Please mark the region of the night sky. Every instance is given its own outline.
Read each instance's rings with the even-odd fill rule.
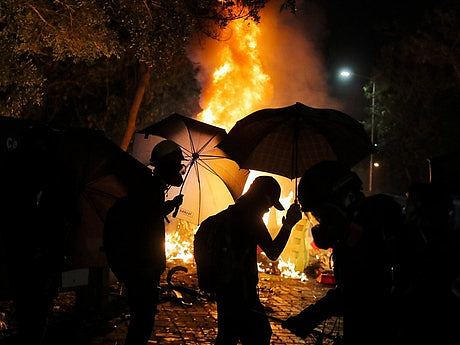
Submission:
[[[357,77],[347,81],[339,80],[336,75],[341,67],[348,67],[356,73],[368,76],[372,75],[373,66],[377,63],[381,47],[387,42],[402,36],[416,24],[428,9],[444,3],[452,3],[452,1],[438,0],[398,0],[317,0],[313,2],[324,10],[326,21],[326,32],[323,50],[328,77],[328,82],[331,95],[340,100],[345,106],[345,111],[352,113],[357,117],[365,116],[364,109],[367,101],[363,96],[362,87],[366,81]]]

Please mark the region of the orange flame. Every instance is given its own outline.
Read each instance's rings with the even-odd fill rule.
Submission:
[[[337,107],[336,103],[327,96],[323,67],[313,44],[306,33],[299,29],[307,22],[311,23],[313,19],[307,20],[298,16],[284,21],[278,19],[291,14],[278,12],[279,6],[275,5],[264,9],[260,25],[242,20],[231,22],[227,28],[228,40],[204,42],[208,45],[205,50],[198,49],[192,52],[192,59],[200,61],[202,72],[200,76],[203,89],[200,102],[203,110],[197,117],[201,121],[230,130],[239,119],[261,108],[287,105],[299,101],[317,107]],[[168,258],[180,258],[186,262],[193,261],[190,250],[182,245],[193,243],[173,236],[167,238]],[[277,268],[282,275],[305,280],[305,275],[295,270],[295,266],[284,252],[282,256],[287,260],[279,259]],[[293,201],[292,193],[282,200],[286,210]],[[276,225],[280,228],[282,215],[276,212]],[[245,190],[257,173],[251,172]],[[268,221],[268,214],[264,218],[266,225]],[[281,185],[287,186],[285,181]],[[263,270],[259,264],[259,270]]]
[[[192,241],[183,240],[177,232],[171,233],[166,233],[166,243],[165,245],[166,257],[168,261],[172,261],[177,260],[181,261],[185,263],[189,263],[193,262],[193,250]]]
[[[273,88],[270,77],[264,70],[259,50],[259,42],[261,31],[257,25],[242,20],[231,23],[229,28],[232,32],[232,37],[225,42],[221,42],[222,48],[217,52],[216,67],[212,75],[212,80],[202,94],[203,111],[197,116],[201,121],[225,128],[229,130],[238,120],[252,112],[268,104],[272,96]],[[306,280],[305,274],[297,272],[293,263],[284,261],[280,258],[278,262],[278,267],[283,276],[299,279]],[[251,172],[244,189],[245,192],[258,173]],[[293,200],[292,191],[283,201],[287,209]],[[263,217],[266,225],[268,221],[268,213]]]
[[[218,51],[215,58],[216,66],[209,85],[204,89],[201,100],[204,110],[197,116],[201,121],[223,127],[228,130],[234,125],[236,121],[259,108],[269,100],[272,94],[272,87],[270,78],[264,70],[259,51],[258,41],[261,34],[260,29],[256,24],[242,20],[238,20],[231,23],[227,29],[232,35],[230,40],[219,42],[222,46]]]

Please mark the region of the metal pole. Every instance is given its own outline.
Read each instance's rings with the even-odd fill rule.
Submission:
[[[370,137],[372,145],[374,145],[374,132],[375,110],[375,81],[371,80],[372,84],[371,105],[371,137]],[[372,192],[373,188],[373,168],[374,158],[372,153],[371,152],[369,166],[369,171],[368,188],[369,192]]]

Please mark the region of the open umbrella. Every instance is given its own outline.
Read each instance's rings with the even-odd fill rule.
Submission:
[[[132,154],[142,162],[148,162],[152,148],[163,139],[173,140],[180,146],[187,161],[187,170],[183,187],[172,187],[168,193],[173,196],[180,193],[184,194],[184,200],[178,212],[177,217],[198,225],[204,219],[220,211],[225,208],[241,195],[248,175],[248,170],[242,169],[221,150],[215,146],[227,135],[224,129],[204,123],[186,116],[175,113],[166,118],[140,131],[136,135]]]
[[[0,202],[4,212],[0,232],[11,238],[13,251],[25,250],[29,244],[33,246],[40,241],[53,248],[59,248],[67,258],[65,265],[66,270],[90,267],[103,267],[107,265],[105,255],[102,249],[103,228],[107,211],[118,198],[125,195],[134,188],[140,188],[150,181],[151,171],[147,167],[113,143],[100,131],[88,129],[72,129],[60,130],[38,124],[17,133],[17,147],[4,159],[0,175],[2,195]],[[49,224],[39,229],[34,228],[37,219],[41,219]],[[15,217],[14,222],[4,222],[11,217]],[[0,262],[3,255],[0,249]],[[73,227],[64,225],[72,223]],[[15,219],[21,217],[20,222]],[[15,245],[21,246],[15,249]]]
[[[71,129],[59,133],[55,144],[57,155],[62,163],[64,168],[71,172],[74,177],[75,186],[68,186],[75,189],[80,216],[78,227],[70,234],[69,243],[70,268],[106,266],[105,254],[101,251],[102,247],[103,229],[106,215],[108,210],[118,198],[124,196],[131,190],[141,188],[150,181],[151,170],[128,153],[123,150],[109,139],[100,131],[88,129]]]
[[[337,110],[313,108],[298,102],[292,105],[280,108],[267,108],[256,111],[238,121],[218,146],[243,168],[267,172],[283,176],[292,179],[302,176],[305,170],[322,160],[339,160],[351,167],[357,163],[372,152],[373,148],[372,144],[362,125],[350,116]]]

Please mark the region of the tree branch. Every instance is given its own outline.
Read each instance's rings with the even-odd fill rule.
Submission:
[[[39,17],[43,22],[55,30],[56,28],[45,20],[45,19],[41,14],[33,5],[29,4],[28,5]]]
[[[146,1],[147,0],[143,0],[144,5],[146,8],[149,15],[150,19],[152,19],[152,14],[148,5]]]
[[[136,129],[136,123],[141,103],[144,97],[145,91],[147,88],[150,80],[152,67],[144,65],[144,70],[140,81],[137,88],[133,103],[130,110],[128,120],[127,128],[126,128],[122,142],[120,146],[123,150],[127,150],[130,143],[133,135]]]

